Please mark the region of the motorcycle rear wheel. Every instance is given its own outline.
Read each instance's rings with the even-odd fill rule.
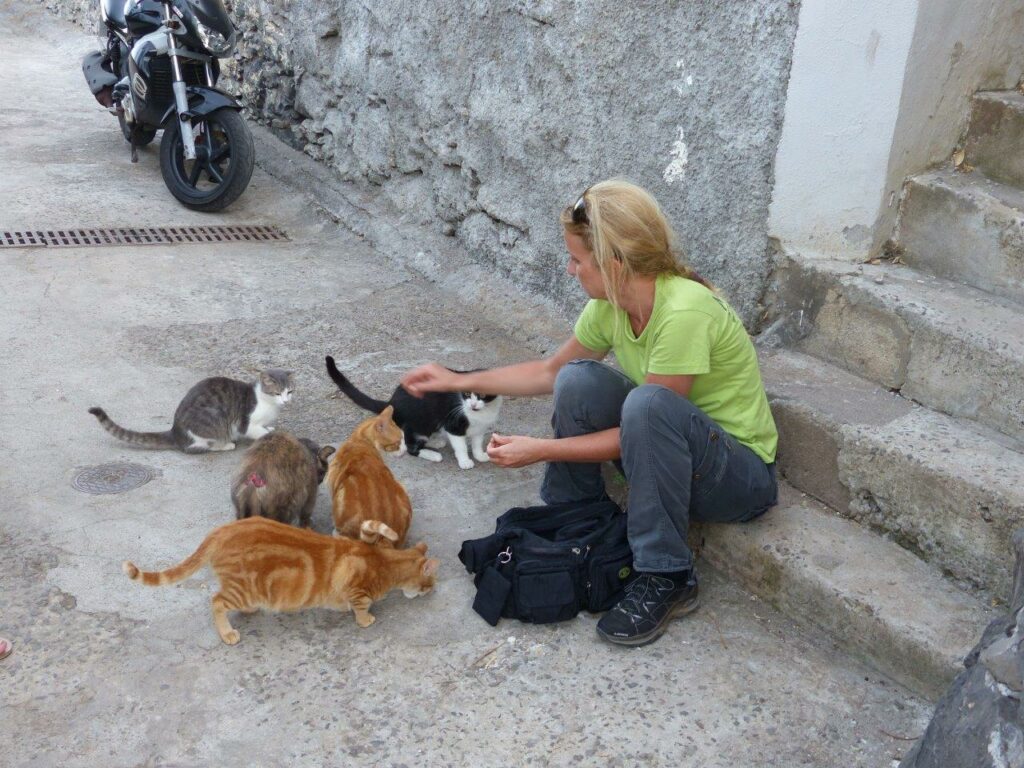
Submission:
[[[223,210],[240,196],[249,183],[254,165],[254,146],[250,132],[240,113],[233,109],[221,108],[193,121],[196,137],[196,160],[185,160],[181,124],[175,116],[165,129],[160,148],[160,164],[164,181],[171,194],[189,209],[210,212]]]
[[[145,128],[139,126],[135,126],[136,134],[135,146],[140,148],[146,146],[152,142],[156,135],[157,129]],[[118,118],[119,124],[123,135],[126,141],[131,142],[131,136],[132,126],[127,123],[123,113],[119,113]]]

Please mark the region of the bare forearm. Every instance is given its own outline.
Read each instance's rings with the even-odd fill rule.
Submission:
[[[428,392],[459,391],[473,391],[481,394],[494,395],[526,396],[548,394],[554,391],[555,380],[560,369],[571,360],[580,358],[598,360],[604,357],[608,351],[595,351],[584,346],[573,336],[568,339],[551,355],[544,359],[534,360],[487,370],[464,373],[457,373],[436,363],[427,363],[409,371],[402,377],[401,384],[412,396],[421,397]]]
[[[579,436],[544,440],[543,453],[543,460],[550,462],[568,462],[591,463],[617,459],[620,457],[620,428],[615,428]]]
[[[457,376],[458,389],[483,394],[518,396],[526,396],[550,394],[554,387],[554,375],[548,360],[533,360],[498,368],[461,374]]]
[[[488,457],[497,466],[513,468],[526,466],[539,462],[565,462],[594,463],[618,458],[620,454],[619,440],[620,432],[619,427],[599,432],[569,438],[538,438],[527,436],[509,436],[493,433],[487,449]]]

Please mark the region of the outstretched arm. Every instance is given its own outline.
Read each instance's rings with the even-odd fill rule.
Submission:
[[[508,468],[522,467],[539,462],[574,462],[593,463],[620,458],[620,428],[614,428],[577,436],[561,438],[539,438],[518,435],[510,436],[494,433],[487,448],[488,457],[495,465]],[[646,383],[657,384],[668,388],[685,397],[689,396],[695,377],[691,375],[667,375],[647,374]]]
[[[426,392],[441,391],[471,391],[483,394],[522,396],[549,394],[554,390],[554,382],[559,370],[569,361],[582,358],[600,360],[608,353],[588,349],[573,336],[561,345],[557,351],[549,357],[491,369],[467,373],[456,373],[435,363],[422,365],[406,373],[401,380],[402,387],[419,398]]]

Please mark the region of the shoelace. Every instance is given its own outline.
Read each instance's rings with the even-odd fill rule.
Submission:
[[[633,615],[637,614],[643,599],[647,592],[654,577],[649,575],[642,575],[635,579],[626,586],[624,596],[617,607],[625,613]]]

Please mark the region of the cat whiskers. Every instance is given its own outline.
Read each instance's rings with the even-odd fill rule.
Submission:
[[[463,402],[456,406],[450,411],[446,417],[445,422],[449,418],[454,415],[461,414],[465,414],[466,410]]]

